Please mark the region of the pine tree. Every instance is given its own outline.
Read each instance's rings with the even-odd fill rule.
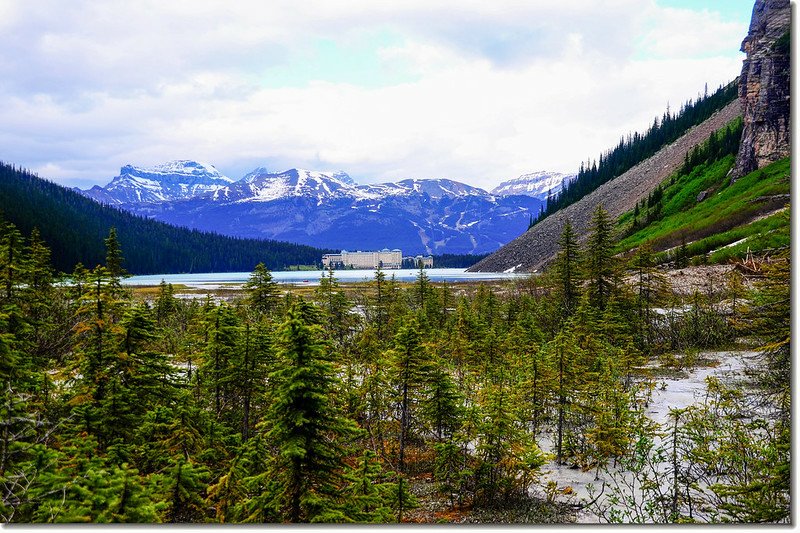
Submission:
[[[462,398],[452,377],[450,369],[441,361],[435,361],[428,374],[421,406],[423,414],[439,440],[451,437],[460,425],[462,406]]]
[[[689,264],[689,254],[685,236],[682,236],[680,245],[676,252],[675,267],[679,269],[686,268]]]
[[[342,484],[344,441],[354,434],[355,426],[338,412],[333,398],[337,381],[332,365],[321,341],[318,327],[304,322],[298,309],[295,305],[289,311],[279,331],[278,354],[282,367],[273,374],[276,385],[273,404],[258,429],[278,452],[265,476],[264,492],[256,498],[258,505],[248,517],[248,521],[258,521],[264,517],[276,516],[280,521],[295,522],[319,522],[344,521],[348,520],[347,509],[343,508],[339,488]]]
[[[156,316],[157,324],[160,326],[165,325],[168,318],[174,312],[177,307],[177,303],[174,296],[174,289],[171,283],[169,285],[162,279],[159,286],[159,292],[155,304]]]
[[[109,275],[113,277],[123,277],[126,273],[122,265],[124,261],[120,244],[117,237],[116,228],[112,227],[109,232],[108,236],[104,241],[106,248],[106,267],[109,271]]]
[[[24,422],[25,418],[25,401],[20,395],[20,381],[25,370],[24,359],[18,349],[16,336],[9,331],[9,313],[0,313],[0,480],[3,480],[7,470],[13,461],[13,456],[19,453],[18,449],[25,433],[30,429]]]
[[[79,356],[76,362],[80,372],[81,378],[75,390],[76,394],[75,402],[79,407],[80,419],[85,430],[91,434],[97,436],[103,446],[109,444],[106,433],[114,427],[108,426],[103,422],[103,407],[113,375],[111,368],[117,357],[123,330],[117,325],[120,318],[122,302],[116,298],[107,269],[99,265],[88,276],[77,313],[80,320],[75,329],[75,347]]]
[[[23,269],[23,239],[21,234],[17,228],[13,224],[0,220],[1,227],[0,228],[0,283],[4,292],[2,296],[5,302],[11,302],[15,294],[17,287],[21,281],[20,276]]]
[[[566,220],[558,242],[559,250],[553,268],[557,284],[557,292],[560,297],[563,309],[563,316],[567,319],[572,313],[577,305],[580,289],[580,254],[576,235],[569,220]]]
[[[261,322],[252,325],[247,321],[240,339],[241,345],[236,353],[236,358],[233,363],[232,386],[241,405],[241,430],[242,438],[246,441],[253,433],[255,423],[269,399],[271,382],[268,375],[274,370],[275,358],[271,325]]]
[[[479,503],[490,507],[515,495],[526,494],[539,469],[546,461],[546,456],[538,447],[523,426],[516,399],[506,383],[492,383],[483,388],[481,402],[482,420],[478,428],[477,454],[482,461],[476,475],[479,480]]]
[[[615,263],[613,255],[612,226],[612,221],[602,205],[598,205],[592,217],[591,224],[591,232],[587,243],[586,258],[589,300],[592,305],[599,309],[604,309],[613,289],[613,282],[615,267]]]
[[[333,272],[333,269],[329,267],[327,277],[323,271],[319,285],[316,289],[315,292],[326,320],[326,332],[341,345],[344,344],[345,339],[349,332],[351,327],[352,317],[350,312],[351,304],[343,291],[340,290],[338,281]]]
[[[525,358],[524,380],[521,384],[521,392],[529,404],[529,415],[532,435],[536,436],[546,420],[551,416],[556,375],[552,357],[548,350],[543,348],[530,351]]]
[[[562,464],[566,456],[564,448],[564,438],[569,429],[569,419],[573,410],[575,394],[581,385],[583,368],[581,363],[583,352],[576,341],[574,332],[569,327],[558,333],[555,338],[544,347],[551,353],[554,366],[554,384],[556,419],[556,460]]]
[[[270,313],[275,309],[278,299],[278,292],[277,283],[273,281],[272,275],[263,263],[258,263],[255,268],[250,277],[243,287],[248,295],[246,302],[260,315],[266,315]]]
[[[235,368],[233,362],[237,359],[238,339],[240,331],[238,318],[230,307],[224,304],[211,307],[207,315],[207,341],[205,346],[203,363],[199,369],[202,385],[208,390],[213,391],[213,403],[215,416],[221,417],[224,409],[228,414],[232,406],[229,402]]]
[[[377,330],[377,335],[379,339],[384,339],[388,321],[389,295],[386,294],[387,288],[386,277],[384,272],[379,266],[376,271],[372,282],[375,288],[375,322]]]
[[[422,338],[416,319],[412,319],[400,328],[394,339],[394,346],[389,355],[391,369],[392,381],[396,389],[398,410],[400,414],[400,424],[398,469],[402,475],[406,473],[406,466],[405,452],[411,433],[416,415],[414,408],[416,398],[424,383],[428,368],[428,363],[422,343]]]
[[[423,264],[420,261],[419,270],[416,279],[416,286],[415,288],[417,307],[424,312],[426,309],[426,305],[429,301],[431,292],[430,281],[426,273],[425,273]]]
[[[123,267],[124,257],[117,236],[116,230],[113,226],[109,231],[109,235],[104,241],[106,249],[106,257],[105,264],[107,273],[109,278],[109,282],[112,295],[116,297],[122,293],[122,288],[120,283],[122,278],[129,276],[128,272]]]
[[[343,491],[349,509],[348,516],[354,521],[360,523],[388,523],[393,521],[395,516],[392,504],[400,488],[397,483],[390,482],[391,478],[395,476],[395,472],[383,472],[374,452],[365,449],[363,453],[357,460],[356,464],[346,472],[345,477],[347,484]],[[413,508],[413,496],[408,492],[405,496],[405,509]]]
[[[202,521],[205,516],[206,511],[202,494],[205,488],[205,479],[208,474],[204,467],[195,465],[193,462],[182,457],[178,457],[171,465],[165,476],[163,501],[168,505],[164,512],[165,521],[172,523],[186,523]]]

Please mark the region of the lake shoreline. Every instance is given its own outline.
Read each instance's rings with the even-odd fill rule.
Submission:
[[[133,276],[122,281],[123,285],[135,287],[149,287],[158,286],[162,282],[194,288],[204,288],[208,289],[221,288],[234,289],[246,283],[252,272],[223,273],[171,274]],[[523,279],[530,274],[500,273],[474,273],[458,268],[424,269],[424,271],[431,283],[453,283],[483,281],[497,281]],[[315,271],[271,271],[273,281],[281,285],[304,286],[317,286],[323,275],[327,276],[327,271],[319,270]],[[333,270],[334,276],[339,284],[347,284],[368,282],[374,280],[375,270]],[[394,277],[398,283],[414,282],[419,274],[419,269],[399,269],[395,270],[382,270],[388,280]]]

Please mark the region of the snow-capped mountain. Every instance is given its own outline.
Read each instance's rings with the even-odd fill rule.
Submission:
[[[540,171],[531,173],[524,174],[515,179],[507,181],[501,183],[491,191],[492,194],[500,196],[519,195],[524,195],[531,196],[546,202],[548,195],[555,195],[560,192],[563,186],[576,178],[576,174],[566,174],[554,172]]]
[[[427,195],[432,198],[471,196],[487,196],[487,191],[447,179],[432,179],[428,180],[408,179],[393,183],[358,185],[343,171],[324,172],[299,169],[292,169],[277,173],[272,173],[262,168],[258,168],[244,176],[241,180],[214,192],[210,199],[219,202],[267,202],[285,198],[314,198],[320,204],[333,199],[378,200],[394,196]]]
[[[357,186],[366,197],[375,198],[394,196],[426,195],[432,199],[451,198],[458,198],[472,196],[488,196],[487,191],[448,179],[407,179],[394,183],[387,183]]]
[[[218,190],[210,197],[216,202],[267,202],[290,197],[315,197],[320,203],[329,199],[349,196],[356,187],[354,181],[345,173],[340,171],[330,172],[322,172],[299,169],[292,169],[278,173],[272,173],[263,168],[257,168],[232,185]]]
[[[241,237],[267,238],[337,249],[366,249],[401,248],[406,253],[483,253],[493,251],[527,229],[530,217],[538,212],[542,204],[540,199],[523,195],[501,196],[449,179],[405,179],[395,183],[357,185],[346,173],[293,169],[277,173],[258,167],[236,182],[213,180],[205,190],[198,188],[170,197],[143,194],[142,181],[146,173],[149,186],[158,191],[171,190],[175,180],[170,173],[137,172],[136,179],[122,179],[123,172],[106,187],[91,189],[83,193],[102,201],[94,191],[112,191],[117,204],[123,209],[172,224]]]
[[[194,197],[223,188],[231,184],[233,180],[223,175],[212,165],[189,160],[177,160],[148,168],[125,165],[120,170],[120,174],[104,187],[95,186],[82,193],[103,203],[117,205],[137,203],[147,203],[178,200]]]

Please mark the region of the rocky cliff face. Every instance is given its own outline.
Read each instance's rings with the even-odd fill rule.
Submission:
[[[743,113],[743,131],[740,149],[732,175],[734,179],[753,171],[790,154],[790,39],[791,13],[790,0],[756,0],[748,34],[742,44],[742,50],[747,54],[741,74],[739,92]]]

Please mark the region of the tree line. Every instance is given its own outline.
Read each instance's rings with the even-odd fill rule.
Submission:
[[[576,179],[566,184],[560,192],[554,196],[548,197],[545,205],[530,226],[559,210],[576,202],[602,185],[655,154],[658,150],[676,140],[692,127],[702,123],[714,113],[738,97],[738,79],[720,87],[710,95],[707,90],[695,100],[688,100],[675,114],[668,108],[660,118],[656,116],[652,124],[645,133],[634,132],[622,137],[615,147],[601,154],[598,159],[581,163]]]

